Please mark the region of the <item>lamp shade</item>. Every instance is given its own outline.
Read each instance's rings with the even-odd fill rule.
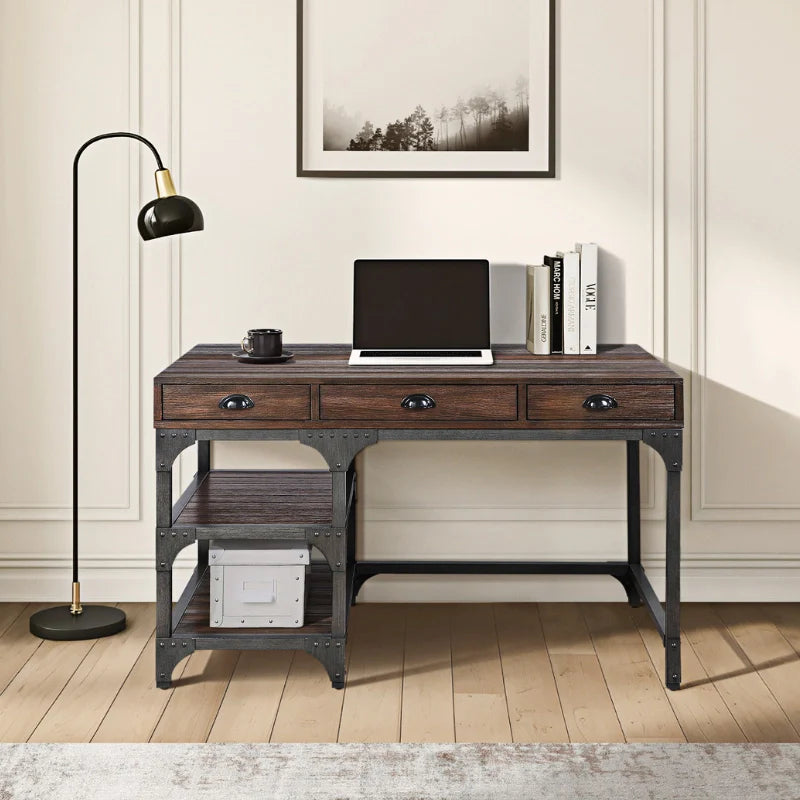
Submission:
[[[202,212],[195,202],[186,197],[178,195],[172,195],[165,197],[160,197],[149,202],[143,207],[138,216],[138,228],[142,239],[147,240],[195,231],[203,230],[204,224]]]

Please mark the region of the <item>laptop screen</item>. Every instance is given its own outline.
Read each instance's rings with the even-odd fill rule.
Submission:
[[[356,260],[354,266],[354,311],[353,348],[359,349],[488,349],[490,345],[489,300],[489,262],[485,260]]]

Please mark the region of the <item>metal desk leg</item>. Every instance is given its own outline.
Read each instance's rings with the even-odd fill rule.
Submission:
[[[641,564],[641,531],[640,510],[641,504],[639,454],[639,440],[630,440],[626,442],[627,470],[627,536],[628,564]]]
[[[665,634],[664,641],[666,652],[666,684],[669,689],[676,690],[680,688],[681,676],[680,607],[680,488],[681,472],[670,468],[668,464],[667,481],[666,539],[666,573]]]
[[[354,462],[357,454],[377,441],[377,430],[332,430],[328,431],[300,431],[298,435],[299,441],[317,450],[325,459],[330,469],[332,481],[332,526],[336,538],[335,555],[331,565],[332,575],[332,620],[331,633],[333,645],[325,662],[334,689],[343,689],[345,682],[346,646],[347,627],[352,591],[352,579],[354,566],[350,561],[354,546],[352,539],[354,531],[351,521],[352,511],[349,504],[355,481],[355,471]]]
[[[642,431],[643,441],[661,455],[667,471],[665,608],[661,608],[654,593],[644,577],[640,583],[655,621],[663,635],[666,661],[665,681],[667,688],[675,690],[680,688],[681,676],[680,607],[680,536],[682,448],[683,431],[674,430],[646,430]],[[641,568],[633,567],[634,571],[643,574]]]
[[[630,568],[622,575],[616,576],[625,590],[630,607],[639,607],[644,603],[634,570],[641,565],[640,477],[639,454],[639,440],[627,440],[626,446],[627,500],[627,562]]]
[[[165,554],[163,541],[158,530],[171,528],[173,511],[172,494],[172,467],[175,460],[182,450],[195,443],[195,431],[161,429],[156,431],[156,569],[157,576],[156,635],[158,640],[170,639],[172,632],[172,560]],[[168,688],[171,684],[171,675],[176,662],[178,648],[159,641],[156,651],[156,683],[159,688]]]
[[[197,476],[199,480],[202,476],[209,473],[211,468],[211,442],[208,440],[199,440],[197,443]],[[198,569],[202,571],[208,566],[208,556],[210,541],[206,539],[197,541],[197,561]]]
[[[158,539],[158,528],[167,528],[171,527],[172,502],[172,469],[157,471],[156,523],[157,521],[156,539],[156,637],[171,637],[172,589],[172,566],[160,552],[160,543]]]

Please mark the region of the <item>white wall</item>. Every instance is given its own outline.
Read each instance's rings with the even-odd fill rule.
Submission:
[[[479,255],[494,263],[494,340],[522,340],[521,265],[581,239],[602,244],[603,340],[636,342],[665,358],[685,376],[688,421],[683,530],[686,599],[797,599],[800,595],[800,486],[795,469],[800,443],[800,378],[793,364],[799,272],[794,248],[800,157],[795,136],[800,117],[794,97],[800,5],[791,0],[559,0],[558,180],[344,180],[295,178],[295,3],[291,0],[0,0],[0,291],[0,378],[7,403],[0,455],[0,599],[66,599],[69,584],[70,414],[70,170],[72,153],[83,140],[103,130],[137,129],[157,143],[182,192],[198,200],[206,215],[207,231],[178,241],[139,242],[132,224],[139,206],[153,195],[151,156],[123,142],[105,142],[87,152],[82,165],[82,405],[83,585],[88,600],[153,599],[154,496],[151,378],[194,342],[238,340],[247,326],[276,325],[293,341],[348,341],[351,327],[351,267],[354,257]],[[361,553],[365,557],[621,557],[624,552],[624,459],[621,446],[606,443],[384,443],[362,455]],[[366,599],[525,599],[622,599],[620,586],[603,578],[380,579],[366,585]],[[663,571],[663,466],[644,455],[645,559],[657,583]],[[297,444],[216,446],[215,465],[321,464]]]

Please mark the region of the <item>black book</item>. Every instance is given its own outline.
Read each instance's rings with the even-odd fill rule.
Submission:
[[[544,256],[544,263],[551,268],[550,333],[551,353],[563,353],[563,262],[563,255]]]

